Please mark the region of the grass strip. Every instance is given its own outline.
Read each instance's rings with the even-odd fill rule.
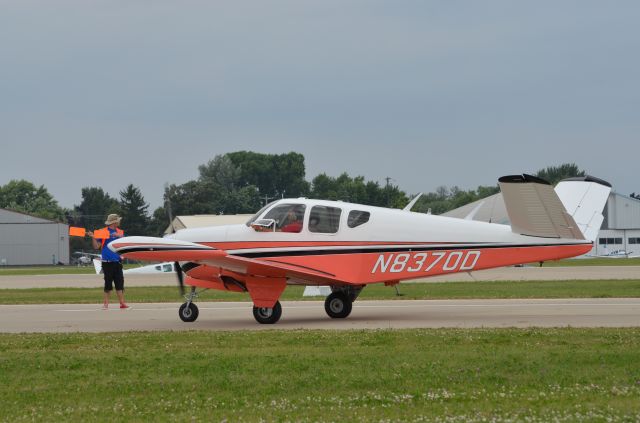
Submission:
[[[58,266],[51,265],[49,266],[18,266],[0,267],[0,277],[5,276],[26,276],[49,275],[62,275],[85,274],[95,274],[95,270],[93,266]],[[136,268],[140,265],[134,264],[126,264],[122,267],[126,269]]]
[[[635,257],[631,258],[598,258],[576,259],[569,259],[554,261],[548,261],[543,263],[543,267],[572,267],[595,266],[640,266],[640,257]],[[535,264],[530,264],[530,266],[535,266]]]
[[[0,420],[16,422],[27,421],[283,421],[528,421],[639,421],[640,415],[640,329],[564,329],[525,329],[325,331],[174,332],[87,334],[0,335]]]
[[[438,299],[467,299],[564,298],[633,298],[640,297],[640,280],[576,280],[572,281],[523,281],[507,282],[503,281],[412,283],[401,284],[398,288],[401,296],[397,296],[393,288],[378,284],[366,287],[359,298],[366,300]],[[44,304],[67,303],[98,303],[102,301],[102,288],[44,288],[22,289],[0,289],[0,304]],[[126,287],[126,301],[133,303],[158,302],[178,302],[182,300],[176,287],[164,286],[160,287]],[[199,301],[250,301],[248,294],[224,292],[212,290],[201,294]],[[323,297],[302,297],[304,287],[296,286],[289,286],[284,293],[281,300],[321,300]]]

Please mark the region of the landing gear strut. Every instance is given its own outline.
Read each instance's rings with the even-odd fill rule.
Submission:
[[[198,297],[198,293],[196,291],[196,287],[191,287],[191,290],[189,294],[184,297],[188,300],[180,306],[179,311],[179,316],[182,321],[187,322],[194,322],[198,318],[199,312],[198,308],[193,302],[194,299]]]
[[[346,286],[348,287],[340,286],[341,287],[332,286],[332,293],[326,298],[325,305],[325,310],[328,316],[332,318],[345,318],[349,316],[352,310],[352,304],[358,296],[364,286]]]
[[[277,322],[280,318],[282,313],[282,308],[278,300],[276,302],[273,308],[261,307],[253,306],[253,314],[255,319],[258,323],[265,324],[273,324]]]

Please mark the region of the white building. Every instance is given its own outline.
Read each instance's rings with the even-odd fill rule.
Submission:
[[[632,255],[640,255],[640,200],[622,195],[617,193],[611,193],[608,200],[603,214],[605,218],[601,228],[597,242],[592,251],[592,255],[605,255],[614,251],[623,250]]]
[[[5,209],[0,209],[0,265],[48,265],[62,263],[69,264],[69,246],[68,225],[53,221]]]

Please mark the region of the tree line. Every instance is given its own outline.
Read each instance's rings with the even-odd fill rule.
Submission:
[[[199,177],[183,184],[168,184],[164,189],[164,204],[151,212],[140,189],[131,183],[119,192],[119,198],[113,198],[100,187],[85,187],[81,189],[81,203],[70,209],[62,208],[44,186],[37,187],[33,183],[23,180],[13,180],[0,187],[0,208],[5,208],[92,229],[102,226],[107,215],[115,212],[123,217],[122,228],[129,235],[161,236],[170,221],[170,216],[201,214],[230,214],[253,213],[266,203],[281,198],[305,197],[318,199],[337,200],[384,207],[402,208],[411,200],[410,196],[387,178],[384,184],[366,179],[362,176],[351,176],[345,172],[336,177],[321,173],[308,182],[305,177],[305,159],[302,154],[294,152],[282,154],[265,154],[248,151],[240,151],[217,156],[198,167]],[[442,186],[431,192],[423,195],[412,210],[418,212],[442,213],[499,192],[498,185],[480,186],[471,190]],[[554,184],[567,177],[582,176],[586,173],[574,164],[564,164],[539,170],[535,175],[549,181]],[[87,240],[73,239],[72,248],[89,248]]]

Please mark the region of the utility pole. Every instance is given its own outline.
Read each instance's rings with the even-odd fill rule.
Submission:
[[[169,221],[169,225],[171,229],[171,232],[174,233],[175,231],[173,224],[173,218],[172,213],[171,202],[169,194],[169,188],[168,183],[165,183],[165,198],[166,210],[168,215]]]
[[[276,198],[274,197],[270,197],[265,194],[264,199],[264,206],[266,206],[271,199]]]
[[[386,207],[390,207],[389,190],[390,185],[390,181],[394,179],[388,176],[385,179],[386,183],[385,188],[385,197]]]

